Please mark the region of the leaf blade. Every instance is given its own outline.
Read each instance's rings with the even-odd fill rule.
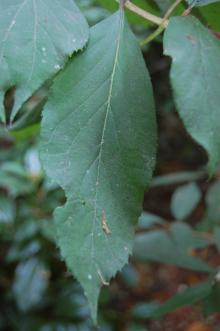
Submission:
[[[52,89],[44,114],[42,128],[41,157],[45,170],[65,190],[67,198],[67,204],[63,207],[56,210],[55,219],[59,243],[62,254],[66,260],[68,266],[81,283],[89,299],[92,316],[96,319],[97,300],[101,286],[106,284],[109,280],[125,264],[132,249],[133,226],[141,212],[141,205],[145,186],[149,184],[154,166],[156,129],[152,88],[139,47],[125,20],[123,11],[120,11],[91,29],[90,39],[87,50],[75,58],[65,71],[59,75]],[[136,96],[136,87],[140,95]]]

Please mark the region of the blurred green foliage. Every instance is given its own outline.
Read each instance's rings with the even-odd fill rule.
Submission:
[[[146,331],[149,318],[165,314],[177,307],[197,302],[202,303],[204,317],[219,311],[220,299],[218,265],[210,265],[194,253],[198,250],[215,247],[215,255],[220,247],[220,183],[215,176],[213,182],[207,182],[206,170],[201,163],[198,170],[175,172],[164,175],[160,168],[163,163],[163,150],[166,155],[164,158],[167,162],[171,132],[166,129],[175,131],[179,124],[175,122],[173,112],[174,108],[166,78],[169,62],[162,60],[160,36],[153,45],[145,48],[144,53],[151,72],[153,82],[159,86],[156,97],[159,111],[158,116],[161,127],[160,151],[162,155],[158,163],[157,175],[152,184],[152,192],[158,188],[171,187],[172,193],[166,208],[171,210],[170,216],[172,222],[162,214],[158,206],[158,215],[148,210],[140,216],[135,242],[133,263],[125,267],[117,279],[118,286],[103,289],[100,300],[99,327],[95,328],[92,324],[86,300],[78,283],[66,269],[65,264],[60,261],[59,251],[55,244],[55,231],[53,225],[52,210],[65,202],[64,192],[46,178],[41,168],[37,150],[39,134],[40,113],[45,100],[47,90],[44,86],[22,109],[12,126],[10,134],[4,127],[0,128],[0,290],[0,330],[39,331],[84,331],[91,330],[109,331],[113,330]],[[137,266],[139,262],[148,265],[157,263],[170,264],[199,272],[204,272],[206,281],[185,290],[163,304],[145,297],[132,303],[133,290],[139,286],[141,276]],[[91,25],[103,19],[118,7],[114,0],[76,0]],[[219,16],[220,4],[216,3],[193,11],[205,24],[216,30],[220,29]],[[140,40],[155,29],[145,21],[134,14],[128,13],[129,19],[137,36]],[[173,1],[152,1],[136,0],[135,3],[144,9],[162,16]],[[187,142],[181,155],[185,161],[189,155],[194,158],[197,152],[191,146],[192,142]],[[120,311],[119,307],[124,295],[128,299],[127,307]],[[199,205],[205,210],[194,222],[195,212]],[[177,9],[176,14],[186,8],[186,4],[182,4]],[[164,118],[168,119],[166,128],[162,127]],[[118,294],[117,290],[119,285],[125,290]],[[189,223],[177,222],[183,220]],[[33,120],[32,114],[36,115]]]

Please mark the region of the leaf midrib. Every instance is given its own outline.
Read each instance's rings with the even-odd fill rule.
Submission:
[[[95,225],[97,218],[97,209],[98,191],[100,171],[101,164],[102,158],[102,152],[104,143],[105,133],[106,127],[111,106],[112,93],[114,81],[118,59],[120,47],[121,37],[123,26],[124,17],[124,13],[122,9],[120,10],[119,25],[119,32],[117,40],[116,50],[114,60],[112,72],[111,76],[109,89],[107,101],[106,113],[103,126],[101,139],[100,146],[100,151],[98,157],[97,176],[95,186],[96,184],[94,203],[94,214],[92,228],[92,235],[91,233],[92,238],[91,259],[91,265],[93,265],[93,262],[95,258],[94,255],[94,239]],[[107,235],[105,235],[106,240],[108,240]],[[97,270],[98,274],[100,273],[100,270]]]

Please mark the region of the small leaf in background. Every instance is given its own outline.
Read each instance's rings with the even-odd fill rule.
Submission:
[[[188,171],[176,172],[163,175],[161,175],[154,177],[151,183],[151,187],[166,186],[176,184],[183,182],[194,181],[202,178],[206,176],[206,169],[202,168],[195,171]]]
[[[24,245],[24,246],[19,243],[16,243],[11,246],[6,257],[7,262],[11,263],[13,262],[17,262],[29,258],[39,252],[41,248],[40,242],[36,240],[32,240],[31,242]]]
[[[48,272],[45,266],[41,261],[36,258],[32,258],[28,260],[19,264],[16,269],[14,282],[13,286],[13,290],[18,307],[23,311],[27,311],[40,303],[48,284]]]
[[[173,2],[173,0],[154,0],[158,7],[164,15],[166,13],[168,9],[172,6]],[[181,2],[178,6],[172,13],[173,16],[181,15],[184,10],[184,7],[182,3]]]
[[[155,161],[156,137],[156,128],[152,88],[148,73],[138,43],[128,25],[123,12],[119,11],[91,29],[90,41],[86,51],[74,58],[56,80],[53,86],[43,114],[41,148],[41,159],[47,174],[65,190],[68,202],[64,207],[56,209],[55,218],[58,242],[63,256],[69,268],[80,282],[88,298],[93,318],[96,319],[97,300],[101,286],[109,281],[112,276],[125,265],[132,249],[134,225],[137,221],[142,209],[142,201],[145,188],[150,182]]]
[[[216,245],[219,252],[220,254],[220,226],[216,227],[214,229],[214,240]]]
[[[213,229],[216,225],[220,225],[220,180],[218,180],[212,184],[207,191],[205,201],[206,199],[206,210],[204,218],[198,226],[199,229],[204,231],[213,230]]]
[[[147,212],[144,211],[139,218],[138,223],[138,229],[148,229],[152,227],[153,226],[157,225],[166,224],[166,220],[165,222],[160,216]]]
[[[14,197],[32,192],[34,188],[33,182],[31,182],[27,172],[23,166],[19,163],[15,162],[5,162],[7,163],[3,163],[0,167],[0,187],[8,191],[9,195],[14,196]]]
[[[8,197],[4,195],[0,194],[0,224],[7,224],[13,222],[13,221],[15,217],[15,205],[13,200],[12,200]]]
[[[191,183],[184,185],[177,188],[174,192],[171,199],[171,210],[174,217],[178,220],[183,220],[187,218],[191,214],[198,204],[201,198],[201,192],[198,186],[194,183]]]
[[[164,54],[172,56],[171,81],[174,93],[177,109],[186,129],[195,140],[204,147],[209,156],[209,171],[212,175],[220,161],[220,122],[217,120],[219,116],[220,92],[219,94],[220,78],[220,67],[219,63],[220,53],[220,41],[194,17],[190,16],[186,17],[179,17],[171,18],[164,35]]]
[[[164,13],[166,13],[166,12],[172,4],[172,0],[155,0],[155,2],[160,10]]]
[[[25,155],[25,165],[28,172],[33,178],[42,176],[41,175],[42,171],[41,165],[39,159],[39,154],[37,149],[36,148],[32,148],[28,150]]]
[[[156,302],[151,302],[147,303],[139,303],[137,304],[133,307],[131,312],[132,314],[135,318],[143,320],[151,317],[158,308],[160,305]]]
[[[40,225],[41,231],[45,238],[50,241],[55,243],[56,241],[56,234],[54,222],[52,222],[52,220],[45,219],[40,221]]]
[[[25,222],[21,222],[19,225],[19,227],[16,232],[13,241],[19,242],[24,241],[26,241],[30,239],[33,239],[35,235],[39,232],[39,226],[38,221],[37,223],[35,219],[30,219],[30,216]]]
[[[50,78],[61,69],[70,55],[75,51],[83,48],[88,39],[88,27],[84,18],[75,4],[73,0],[52,1],[54,0],[35,1],[29,0],[25,1],[21,0],[6,1],[0,0],[0,7],[0,68],[1,72],[0,81],[0,117],[3,122],[6,118],[3,104],[5,92],[14,86],[16,87],[15,100],[11,116],[11,122],[22,105],[44,82]]]
[[[86,299],[82,292],[81,288],[77,282],[72,281],[72,282],[66,284],[66,282],[63,283],[61,289],[61,293],[60,291],[58,299],[56,302],[53,308],[53,315],[58,316],[77,320],[89,320],[90,324],[91,323],[90,312],[87,300]]]
[[[1,171],[11,174],[18,177],[22,177],[26,178],[27,176],[27,174],[24,167],[20,164],[20,163],[7,161],[1,164]]]
[[[213,3],[206,7],[201,7],[198,9],[200,14],[203,19],[205,19],[207,26],[218,32],[219,30],[220,32],[220,21],[219,17],[220,9],[220,4],[219,2],[217,3]]]
[[[207,297],[204,302],[203,309],[206,316],[206,317],[212,314],[217,313],[219,312],[220,302],[220,284],[218,283],[212,287],[212,291],[211,292]]]
[[[198,258],[188,255],[189,252],[192,247],[190,242],[190,247],[182,247],[175,238],[173,233],[166,232],[162,230],[158,230],[156,231],[151,231],[147,233],[142,234],[138,234],[135,236],[134,251],[134,257],[141,261],[147,262],[149,261],[162,263],[171,265],[175,265],[180,267],[203,272],[211,272],[212,268],[208,266],[209,265]]]
[[[138,272],[134,266],[130,264],[126,264],[128,265],[125,265],[120,274],[120,275],[126,286],[130,288],[134,288],[137,287],[139,280],[139,276]]]
[[[199,232],[193,231],[193,230],[188,224],[179,222],[173,222],[171,225],[169,230],[172,235],[172,239],[176,241],[176,245],[185,250],[185,251],[189,251],[193,249],[206,247],[212,244],[212,242],[210,239],[203,237],[203,234]]]
[[[216,220],[220,225],[220,180],[217,180],[215,183],[210,186],[206,196],[206,204],[208,209],[209,215],[209,216],[215,224]]]
[[[157,309],[152,313],[153,317],[159,317],[168,313],[169,312],[186,305],[189,305],[202,300],[202,299],[206,297],[211,293],[212,289],[212,282],[213,281],[209,280],[207,281],[191,287],[184,290],[183,293],[179,293],[175,295],[166,301]]]

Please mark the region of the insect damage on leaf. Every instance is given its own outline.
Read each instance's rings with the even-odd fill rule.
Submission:
[[[111,233],[111,231],[108,226],[105,212],[103,210],[102,223],[102,228],[104,232],[108,235],[112,234]]]

